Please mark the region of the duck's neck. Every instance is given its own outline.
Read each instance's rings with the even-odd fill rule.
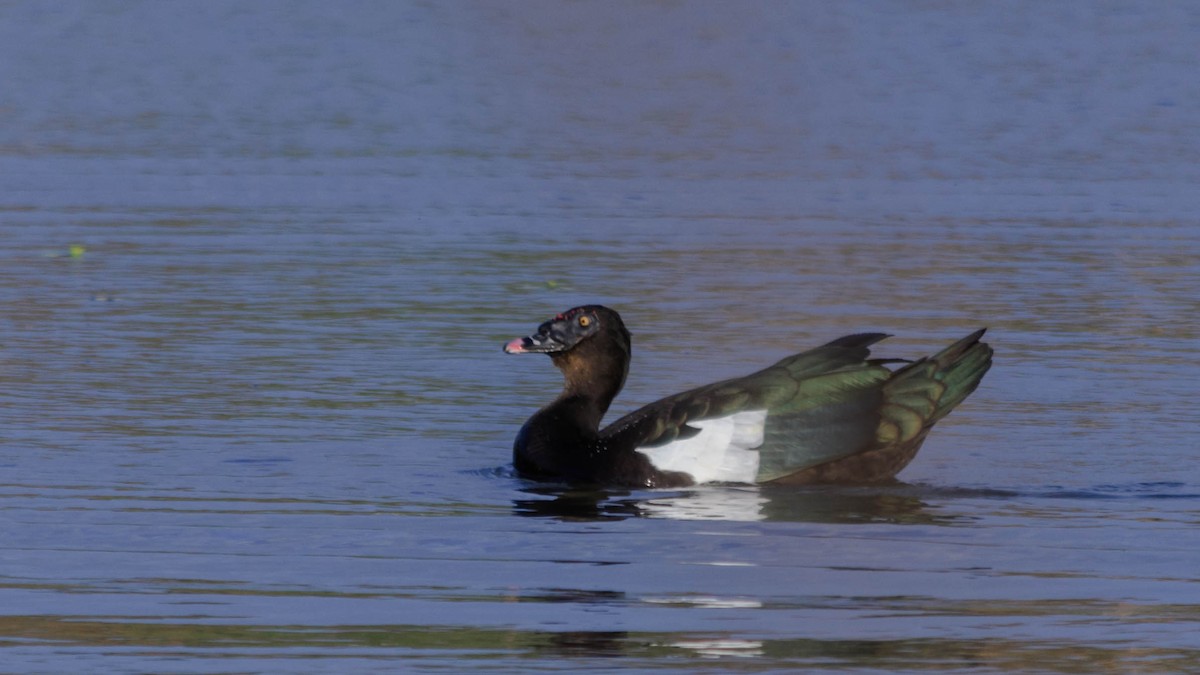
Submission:
[[[606,348],[575,350],[553,356],[554,365],[564,374],[564,389],[553,405],[570,414],[580,426],[592,432],[597,431],[604,415],[624,384],[629,366],[629,351],[627,346],[613,345]]]

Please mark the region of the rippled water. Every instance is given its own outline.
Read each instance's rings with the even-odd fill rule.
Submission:
[[[1200,458],[1194,436],[1200,282],[1199,93],[1193,84],[1200,14],[1190,3],[954,6],[862,3],[453,3],[158,3],[16,4],[0,6],[0,634],[5,672],[526,672],[539,670],[1180,672],[1200,669]],[[499,346],[556,312],[586,300],[618,307],[635,335],[635,366],[615,413],[693,385],[745,372],[850,331],[891,331],[882,355],[920,355],[984,324],[998,356],[982,387],[934,432],[899,484],[879,487],[584,492],[520,481],[508,468],[511,437],[527,415],[557,391],[556,375],[545,359],[505,357]]]

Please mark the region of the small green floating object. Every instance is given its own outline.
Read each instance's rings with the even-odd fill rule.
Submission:
[[[86,247],[78,244],[74,244],[69,247],[68,252],[69,257],[74,259],[81,258],[86,251]]]
[[[553,290],[559,286],[559,282],[555,280],[545,280],[545,284],[547,288]]]

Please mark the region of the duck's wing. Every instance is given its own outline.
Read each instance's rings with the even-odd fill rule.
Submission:
[[[930,357],[906,364],[894,372],[886,367],[887,360],[869,359],[869,347],[888,336],[876,333],[852,335],[786,359],[752,375],[715,383],[657,401],[619,419],[601,433],[613,448],[633,448],[650,458],[657,469],[689,472],[697,482],[747,482],[831,480],[846,481],[877,480],[893,476],[913,457],[929,428],[973,391],[991,364],[992,349],[980,341],[981,329]]]
[[[656,401],[615,421],[600,433],[609,448],[632,448],[648,456],[657,469],[690,473],[697,482],[762,482],[785,468],[792,471],[860,452],[875,439],[883,400],[880,386],[894,374],[880,360],[869,360],[869,346],[889,336],[879,333],[848,335],[822,346],[781,360],[777,364],[751,375],[710,384]]]

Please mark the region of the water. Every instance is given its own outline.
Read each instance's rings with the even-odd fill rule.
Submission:
[[[15,3],[0,8],[0,511],[0,662],[6,672],[342,672],[721,671],[1178,672],[1200,669],[1200,470],[1194,436],[1200,270],[1197,54],[1200,14],[1190,3],[950,6],[897,4],[333,3]],[[899,484],[885,487],[581,492],[520,481],[507,467],[513,433],[559,384],[544,358],[503,356],[499,346],[554,313],[587,300],[618,307],[635,335],[635,365],[616,413],[669,393],[748,370],[851,331],[891,331],[882,355],[917,356],[985,324],[998,356],[982,387],[935,431]]]

